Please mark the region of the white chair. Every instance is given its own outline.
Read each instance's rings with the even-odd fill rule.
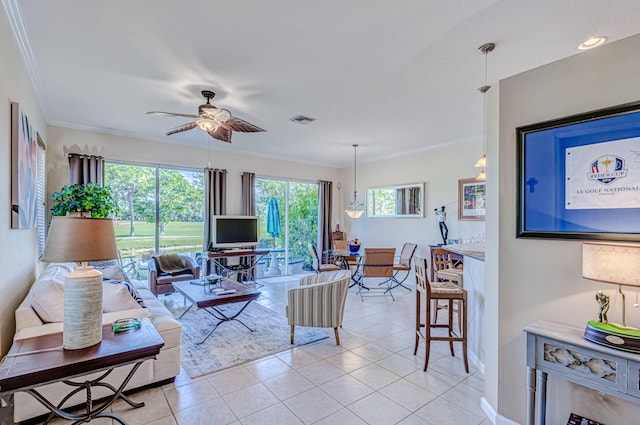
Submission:
[[[340,345],[338,327],[342,325],[345,304],[351,276],[349,270],[339,270],[306,276],[300,280],[300,287],[288,290],[288,304],[286,308],[286,313],[291,330],[291,344],[294,344],[294,326],[333,328],[337,345]]]

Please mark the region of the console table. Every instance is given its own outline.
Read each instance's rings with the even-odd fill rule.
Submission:
[[[613,349],[590,342],[582,337],[585,329],[547,321],[537,321],[524,329],[527,335],[527,425],[546,425],[546,391],[547,375],[551,374],[561,379],[575,383],[618,398],[640,403],[640,355]]]
[[[122,424],[128,424],[116,414],[106,411],[119,397],[133,407],[143,407],[144,403],[136,403],[122,393],[128,383],[143,362],[150,359],[155,359],[165,342],[148,319],[144,318],[141,322],[142,326],[139,330],[114,333],[110,324],[102,327],[102,342],[87,348],[76,350],[64,350],[62,333],[49,334],[15,341],[0,366],[0,395],[6,395],[21,391],[28,393],[51,411],[49,420],[56,416],[79,423],[88,422],[97,417],[108,417]],[[41,394],[36,388],[53,382],[61,382],[71,387],[69,393],[56,405]],[[76,414],[63,411],[65,403],[73,396],[82,391],[86,391],[86,407],[83,412]],[[129,364],[135,364],[118,388],[104,381],[114,369]],[[95,405],[92,398],[92,390],[96,387],[108,388],[113,394],[105,400]],[[97,378],[87,381],[84,375],[101,371],[105,372]],[[78,381],[71,380],[80,377]]]
[[[265,255],[269,254],[270,251],[265,249],[242,249],[238,250],[216,251],[208,251],[208,256],[214,265],[214,272],[228,278],[234,275],[239,275],[245,277],[250,277],[253,281],[253,272],[258,263]],[[235,257],[245,257],[249,258],[249,263],[230,266],[220,261],[224,259],[233,258]]]

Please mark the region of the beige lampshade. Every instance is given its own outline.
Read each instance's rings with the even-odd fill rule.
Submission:
[[[609,283],[630,286],[640,286],[640,245],[616,243],[611,244],[607,243],[600,243],[590,242],[588,243],[583,243],[583,257],[582,276],[587,279]]]
[[[52,219],[46,242],[44,253],[41,260],[47,262],[76,262],[108,260],[117,258],[117,250],[113,223],[111,219],[101,218],[71,217],[56,217]]]

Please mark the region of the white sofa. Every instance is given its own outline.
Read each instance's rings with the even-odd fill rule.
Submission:
[[[110,324],[117,319],[133,317],[148,317],[157,329],[165,344],[155,360],[149,360],[142,364],[126,387],[128,389],[134,389],[152,384],[169,382],[180,373],[180,360],[181,326],[163,304],[147,289],[147,285],[140,282],[132,282],[147,308],[143,308],[131,297],[125,287],[126,296],[118,289],[116,294],[113,287],[124,287],[105,282],[106,290],[110,290],[109,301],[105,291],[105,313],[103,313],[103,324]],[[26,297],[15,312],[16,328],[15,340],[53,333],[62,332],[62,321],[47,322],[41,317],[56,318],[60,311],[44,312],[39,302],[43,297],[42,288],[54,288],[52,294],[47,294],[47,301],[57,307],[56,303],[63,301],[62,294],[54,293],[65,276],[73,268],[74,264],[51,264],[41,274],[33,285]],[[14,397],[14,421],[18,422],[48,413],[47,409],[27,393],[16,393]],[[53,383],[37,389],[50,400],[56,402],[68,393],[70,387],[60,383]],[[116,368],[107,381],[118,387],[133,365]],[[65,406],[79,405],[85,401],[85,392],[79,392]],[[103,388],[94,388],[93,393],[94,400],[111,393]],[[123,310],[118,309],[118,302],[122,304]],[[94,374],[87,376],[96,377],[100,375]]]

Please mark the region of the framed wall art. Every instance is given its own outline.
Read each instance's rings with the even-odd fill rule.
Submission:
[[[477,180],[472,178],[467,179],[462,179],[458,180],[458,220],[485,220],[485,200],[486,182]]]
[[[517,128],[518,150],[518,204],[517,237],[620,240],[640,241],[640,102],[619,106]]]
[[[37,135],[26,116],[20,108],[19,104],[11,101],[11,220],[11,228],[16,229],[23,229],[35,227],[37,223]]]

